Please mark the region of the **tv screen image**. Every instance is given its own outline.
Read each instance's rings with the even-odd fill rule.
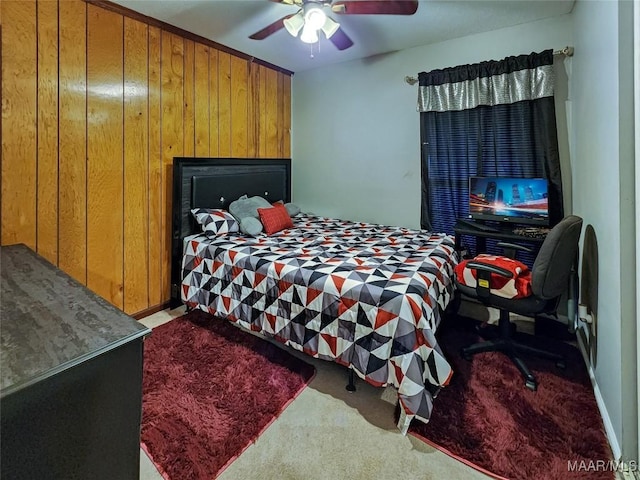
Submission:
[[[489,177],[474,176],[469,178],[469,218],[528,224],[549,225],[548,186],[547,180],[542,178]]]

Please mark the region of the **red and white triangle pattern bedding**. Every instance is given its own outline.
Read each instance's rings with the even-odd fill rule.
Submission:
[[[403,413],[398,426],[405,433],[412,418],[428,421],[434,396],[440,388],[448,383],[452,372],[437,343],[434,334],[452,294],[454,268],[457,263],[452,236],[415,230],[300,215],[293,218],[294,227],[270,236],[251,238],[232,234],[209,239],[203,235],[186,237],[182,270],[181,298],[188,306],[201,309],[277,339],[281,342],[314,357],[334,361],[350,367],[361,377],[375,386],[393,385],[398,388],[399,402]]]

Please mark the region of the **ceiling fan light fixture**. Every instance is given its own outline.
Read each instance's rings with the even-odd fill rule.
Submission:
[[[323,27],[326,21],[327,17],[325,13],[320,6],[315,4],[310,3],[306,5],[304,16],[305,24],[305,28],[308,26],[313,29],[317,31]]]
[[[296,37],[305,24],[305,17],[301,9],[297,14],[283,21],[284,26],[289,33],[293,36]]]
[[[332,18],[327,17],[322,29],[327,39],[328,39],[340,28],[340,24],[331,19]]]
[[[315,43],[319,41],[317,30],[313,28],[307,23],[306,23],[302,31],[300,38],[302,42],[311,44]]]

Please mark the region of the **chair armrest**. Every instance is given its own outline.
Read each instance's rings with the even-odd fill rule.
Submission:
[[[521,245],[505,242],[500,242],[495,245],[502,248],[507,248],[531,253],[533,250],[527,247]]]
[[[476,260],[466,263],[466,267],[473,270],[477,270],[496,274],[502,276],[506,278],[513,278],[513,273],[508,270],[494,265],[489,263],[486,263]]]

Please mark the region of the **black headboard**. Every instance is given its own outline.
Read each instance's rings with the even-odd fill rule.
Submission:
[[[245,194],[249,196],[260,196],[272,202],[279,201],[291,202],[291,159],[245,159],[223,158],[197,158],[175,157],[173,165],[172,241],[171,262],[171,308],[181,304],[179,291],[183,242],[183,238],[194,233],[201,231],[190,212],[194,208],[219,208],[228,209],[230,203]]]

